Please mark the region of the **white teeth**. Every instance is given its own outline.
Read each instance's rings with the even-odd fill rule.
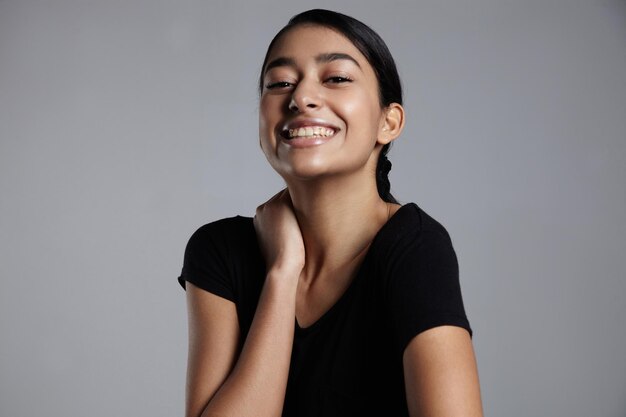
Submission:
[[[334,129],[324,127],[320,126],[309,126],[305,127],[291,129],[288,130],[288,134],[290,138],[299,137],[303,137],[322,136],[327,137],[331,136],[335,133]]]

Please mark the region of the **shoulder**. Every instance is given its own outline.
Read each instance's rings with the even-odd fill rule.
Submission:
[[[238,215],[236,216],[224,218],[207,223],[199,227],[194,234],[215,234],[232,232],[230,233],[244,232],[248,231],[249,227],[253,227],[252,218]]]
[[[443,250],[452,250],[452,244],[451,239],[447,230],[441,223],[426,212],[415,203],[407,203],[400,208],[396,212],[384,226],[376,237],[374,242],[378,252],[389,260],[390,255],[406,252],[407,250],[411,252],[420,251],[427,249],[433,250],[439,248]]]
[[[465,312],[460,286],[458,261],[449,235],[445,227],[415,204],[411,203],[399,209],[386,226],[381,232],[377,260],[378,269],[383,285],[383,296],[390,314],[392,326],[395,330],[396,341],[399,352],[403,352],[408,343],[415,335],[431,328],[443,325],[453,325],[465,328],[472,334]]]
[[[178,279],[179,283],[185,288],[185,281],[188,281],[199,287],[233,301],[236,299],[234,279],[241,276],[239,266],[244,260],[255,261],[259,258],[259,250],[251,217],[235,216],[214,221],[201,226],[191,235],[186,246],[182,271]]]
[[[255,236],[254,227],[252,218],[238,215],[213,221],[205,224],[196,229],[189,240],[189,244],[207,244],[211,243],[216,244],[220,243],[224,245],[236,245],[243,240],[248,240],[251,236]]]
[[[209,262],[228,263],[232,261],[236,262],[243,257],[247,257],[251,252],[258,251],[255,231],[252,218],[240,216],[234,216],[217,220],[203,225],[196,229],[188,240],[185,251],[185,266],[200,265],[205,265]]]
[[[381,230],[376,238],[375,247],[375,261],[379,275],[384,285],[387,302],[391,305],[412,304],[418,303],[423,306],[439,303],[444,299],[448,299],[459,292],[459,268],[456,254],[449,235],[445,227],[414,203],[408,203],[398,210]]]

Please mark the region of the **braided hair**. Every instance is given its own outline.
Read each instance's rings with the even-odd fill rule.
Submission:
[[[271,50],[280,36],[297,25],[306,24],[314,24],[334,29],[351,41],[358,50],[362,53],[374,70],[378,83],[380,106],[384,108],[395,102],[402,105],[402,88],[398,72],[393,58],[385,43],[375,31],[365,24],[356,19],[340,13],[322,9],[313,9],[293,16],[286,25],[275,35],[268,48],[262,67],[262,71],[259,81],[259,93],[263,92],[263,73]],[[385,144],[382,148],[378,158],[376,170],[376,180],[378,193],[383,200],[390,203],[398,203],[390,191],[389,173],[392,165],[387,156],[391,144]]]

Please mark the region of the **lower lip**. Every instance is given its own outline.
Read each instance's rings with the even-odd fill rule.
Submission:
[[[302,148],[318,146],[328,142],[329,141],[334,138],[335,135],[325,137],[320,136],[304,137],[297,137],[290,139],[283,138],[282,141],[286,144],[292,147],[297,148]]]

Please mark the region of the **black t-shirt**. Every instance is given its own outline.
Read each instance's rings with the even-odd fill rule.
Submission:
[[[295,332],[283,416],[361,416],[368,415],[391,416],[408,416],[403,374],[402,353],[414,335],[430,328],[442,325],[460,326],[472,332],[464,310],[459,283],[457,258],[446,229],[413,202],[401,207],[377,233],[353,281],[338,301],[318,321],[302,329],[294,318]],[[265,279],[266,267],[257,242],[252,218],[237,216],[216,221],[200,227],[191,237],[186,248],[182,273],[178,279],[183,288],[186,281],[235,303],[241,333],[240,350],[248,333]]]

